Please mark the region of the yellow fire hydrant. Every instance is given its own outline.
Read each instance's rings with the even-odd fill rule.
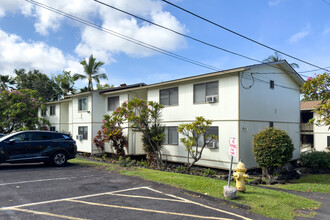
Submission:
[[[236,187],[237,191],[244,192],[246,191],[245,185],[245,181],[249,176],[246,174],[244,173],[248,170],[245,167],[244,163],[243,163],[240,161],[237,166],[233,175],[234,179],[236,182]]]

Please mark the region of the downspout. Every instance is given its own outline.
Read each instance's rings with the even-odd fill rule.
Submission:
[[[240,81],[241,77],[240,79],[241,72],[238,72],[238,150],[237,154],[238,162],[240,161],[240,153],[241,147],[240,142],[241,144],[241,140],[240,131],[241,133],[240,126],[240,122],[241,124],[240,118],[241,120],[240,115],[240,94],[241,96],[240,91]]]
[[[93,106],[94,106],[93,103],[93,92],[91,92],[91,112],[90,116],[91,124],[91,132],[90,137],[91,135],[91,142],[90,140],[91,146],[91,154],[93,154],[93,145],[92,141],[93,129],[93,113],[94,115]]]

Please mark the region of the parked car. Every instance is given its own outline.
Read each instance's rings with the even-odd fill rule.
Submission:
[[[55,166],[61,166],[65,165],[68,159],[74,158],[77,152],[77,148],[76,143],[68,134],[55,132],[45,131],[22,131],[7,135],[1,138],[0,139],[0,163],[17,163],[40,162],[51,164]]]
[[[0,138],[4,136],[6,135],[2,133],[0,133],[0,134]]]

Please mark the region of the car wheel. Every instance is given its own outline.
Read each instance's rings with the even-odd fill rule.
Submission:
[[[64,166],[66,164],[67,160],[67,156],[65,152],[59,151],[61,152],[58,152],[54,153],[51,159],[51,161],[52,165],[57,166]]]

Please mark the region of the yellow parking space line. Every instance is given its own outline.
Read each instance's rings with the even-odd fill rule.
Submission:
[[[111,195],[126,197],[137,198],[141,198],[155,200],[168,201],[177,202],[186,203],[190,203],[189,201],[185,201],[177,199],[160,198],[154,197],[143,196],[133,195],[117,194],[112,194],[111,192]]]
[[[46,212],[42,212],[30,210],[17,208],[11,208],[8,210],[12,210],[17,211],[30,213],[40,215],[42,215],[56,217],[65,219],[76,220],[89,220],[87,219],[74,217],[62,215],[59,215]]]
[[[167,196],[174,198],[183,200],[188,202],[189,203],[193,204],[206,208],[220,212],[234,216],[238,217],[242,219],[248,220],[252,220],[252,219],[239,215],[238,214],[223,210],[209,206],[199,203],[189,200],[188,200],[184,198],[169,194],[164,193],[160,191],[150,188],[147,188],[150,190]]]
[[[66,200],[72,202],[81,203],[89,205],[100,206],[106,207],[123,209],[130,210],[147,212],[165,214],[170,215],[174,215],[181,216],[197,218],[202,219],[209,219],[226,220],[231,220],[228,218],[217,217],[209,216],[205,216],[189,214],[172,212],[162,211],[158,210],[146,209],[131,207],[114,205],[110,205],[106,204],[89,202],[77,200],[69,199],[71,200]]]

